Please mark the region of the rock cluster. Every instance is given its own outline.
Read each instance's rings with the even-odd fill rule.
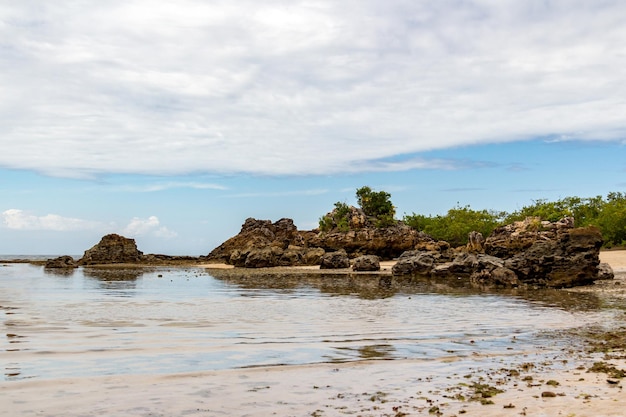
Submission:
[[[91,248],[85,251],[83,257],[77,262],[81,265],[107,264],[116,263],[140,263],[143,259],[143,253],[137,249],[136,243],[134,239],[127,238],[116,234],[110,234],[103,237],[100,242]]]
[[[602,237],[598,229],[592,227],[574,228],[573,219],[567,218],[555,223],[541,221],[537,218],[527,218],[526,220],[497,228],[483,243],[476,235],[465,251],[443,250],[438,251],[420,250],[407,252],[402,255],[392,270],[393,275],[422,275],[436,277],[468,277],[472,283],[483,285],[517,286],[521,284],[545,287],[567,287],[588,284],[599,278],[612,278],[612,271],[606,271],[607,264],[600,269],[599,252],[602,242]]]
[[[394,276],[418,275],[436,278],[467,278],[474,284],[483,285],[565,287],[587,284],[594,280],[612,278],[609,265],[599,265],[599,250],[602,244],[602,236],[597,228],[575,228],[572,217],[552,223],[533,218],[500,227],[486,238],[476,232],[470,233],[467,246],[460,248],[451,248],[447,242],[437,241],[401,223],[385,228],[373,227],[359,210],[352,208],[347,219],[355,228],[342,232],[336,228],[328,232],[310,231],[298,231],[291,219],[282,219],[274,223],[268,220],[247,219],[238,235],[226,241],[208,255],[207,260],[220,261],[241,267],[254,268],[277,266],[318,265],[323,269],[352,268],[357,271],[375,271],[380,269],[379,259],[399,258],[392,270]]]

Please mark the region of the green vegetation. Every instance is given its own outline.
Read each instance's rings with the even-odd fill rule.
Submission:
[[[506,213],[500,213],[484,210],[479,211],[473,210],[468,206],[462,207],[458,206],[449,210],[446,215],[426,216],[418,214],[406,215],[403,220],[409,226],[417,230],[422,231],[438,240],[444,240],[448,242],[453,246],[460,246],[467,243],[468,234],[472,231],[477,231],[481,233],[486,237],[501,223]]]
[[[365,215],[375,217],[378,219],[384,218],[393,219],[395,212],[395,208],[390,199],[391,195],[389,193],[382,191],[376,192],[366,185],[356,190],[357,201],[359,205],[365,214]]]
[[[610,192],[605,199],[601,196],[587,198],[575,197],[568,197],[555,201],[541,199],[512,213],[484,210],[475,210],[467,206],[458,205],[452,208],[444,215],[405,214],[402,220],[405,224],[438,240],[445,240],[453,246],[460,246],[467,243],[468,234],[472,231],[477,231],[486,237],[498,226],[522,220],[528,217],[537,217],[543,220],[554,222],[568,216],[574,217],[576,227],[594,226],[599,228],[603,235],[605,247],[626,246],[626,193],[618,192]],[[391,195],[384,191],[374,191],[367,185],[356,190],[357,201],[364,214],[378,227],[387,227],[397,223],[395,208],[391,201]],[[351,207],[345,203],[337,202],[333,211],[319,219],[320,230],[329,231],[335,228],[340,231],[350,230]]]
[[[365,215],[373,219],[376,227],[388,227],[393,225],[397,222],[394,217],[395,215],[395,208],[390,200],[391,196],[389,193],[382,191],[374,191],[367,185],[356,190],[357,201],[361,209]],[[346,232],[350,230],[350,220],[351,208],[346,203],[340,202],[336,202],[333,211],[319,219],[319,227],[321,231],[326,232],[335,229],[342,232]]]
[[[350,230],[349,221],[350,207],[346,203],[340,202],[335,202],[335,209],[330,213],[324,216],[319,219],[319,226],[320,230],[326,232],[331,230],[335,228],[342,232],[346,232]]]
[[[523,219],[528,216],[537,216],[544,220],[555,221],[566,216],[574,217],[576,227],[594,226],[599,228],[603,235],[605,247],[622,246],[626,245],[626,193],[618,192],[610,192],[605,199],[601,196],[588,198],[572,197],[567,197],[555,202],[544,200],[537,200],[531,205],[524,208],[505,217],[505,223]]]

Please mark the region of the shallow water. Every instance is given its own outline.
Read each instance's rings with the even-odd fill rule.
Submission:
[[[553,331],[610,320],[613,310],[600,308],[594,296],[550,291],[524,293],[493,293],[415,283],[388,291],[363,291],[363,287],[376,288],[377,276],[360,276],[338,285],[332,277],[294,278],[283,284],[232,279],[216,279],[201,269],[79,269],[67,274],[50,272],[28,264],[0,265],[0,317],[3,335],[1,345],[5,381],[110,375],[144,374],[153,375],[279,365],[294,365],[374,359],[384,360],[419,359],[427,361],[476,355],[506,355],[562,348],[563,340],[550,336]]]

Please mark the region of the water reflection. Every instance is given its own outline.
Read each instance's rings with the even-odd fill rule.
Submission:
[[[75,272],[75,268],[43,268],[44,272],[47,274],[53,275],[61,277],[69,277],[73,276]]]
[[[5,350],[8,352],[16,351],[20,351],[19,347],[16,344],[24,343],[26,341],[24,340],[26,336],[22,336],[12,333],[6,333],[6,337],[8,340],[9,347]]]
[[[83,273],[85,277],[98,279],[98,280],[107,282],[116,281],[122,281],[131,282],[135,281],[143,275],[146,270],[143,268],[84,268]]]
[[[468,279],[434,279],[426,277],[393,277],[387,274],[355,274],[283,273],[269,273],[257,270],[230,269],[210,271],[210,275],[219,280],[245,289],[290,290],[306,287],[316,288],[323,294],[334,296],[354,296],[368,300],[388,298],[398,294],[436,294],[462,296],[485,295],[501,295],[524,299],[531,302],[572,311],[587,311],[600,309],[605,303],[594,293],[571,292],[557,289],[493,288],[482,288],[471,284]]]
[[[146,272],[144,268],[83,268],[83,274],[85,278],[97,280],[98,286],[102,289],[107,290],[107,294],[122,297],[131,297],[137,288],[137,282]]]

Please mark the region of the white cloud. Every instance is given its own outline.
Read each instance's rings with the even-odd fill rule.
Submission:
[[[162,182],[140,185],[130,185],[115,187],[114,188],[121,191],[132,192],[157,192],[172,189],[182,189],[186,188],[200,190],[226,190],[227,187],[218,184],[198,182],[184,182],[171,181],[167,182]]]
[[[35,230],[66,231],[89,230],[96,229],[101,227],[101,223],[73,218],[64,217],[54,214],[48,214],[40,217],[18,209],[8,209],[1,213],[2,219],[5,226],[10,229],[21,230]]]
[[[134,217],[126,227],[122,230],[121,235],[134,237],[147,235],[162,238],[172,238],[178,236],[175,232],[170,230],[166,227],[161,225],[157,216],[150,216],[149,218],[145,219]]]
[[[598,2],[584,1],[521,2],[516,0],[426,1],[253,1],[145,0],[77,3],[69,0],[5,2],[0,8],[0,89],[3,95],[0,104],[0,166],[35,170],[52,175],[82,177],[103,173],[180,174],[203,172],[269,174],[323,174],[377,170],[420,169],[431,165],[418,159],[397,163],[379,163],[387,158],[462,145],[519,140],[537,137],[576,140],[623,140],[626,88],[623,69],[626,65],[626,3],[618,0]]]
[[[244,198],[259,197],[266,198],[279,197],[302,196],[311,196],[322,195],[328,193],[328,189],[311,189],[307,190],[288,191],[266,192],[239,193],[227,195],[226,197],[233,198]]]

